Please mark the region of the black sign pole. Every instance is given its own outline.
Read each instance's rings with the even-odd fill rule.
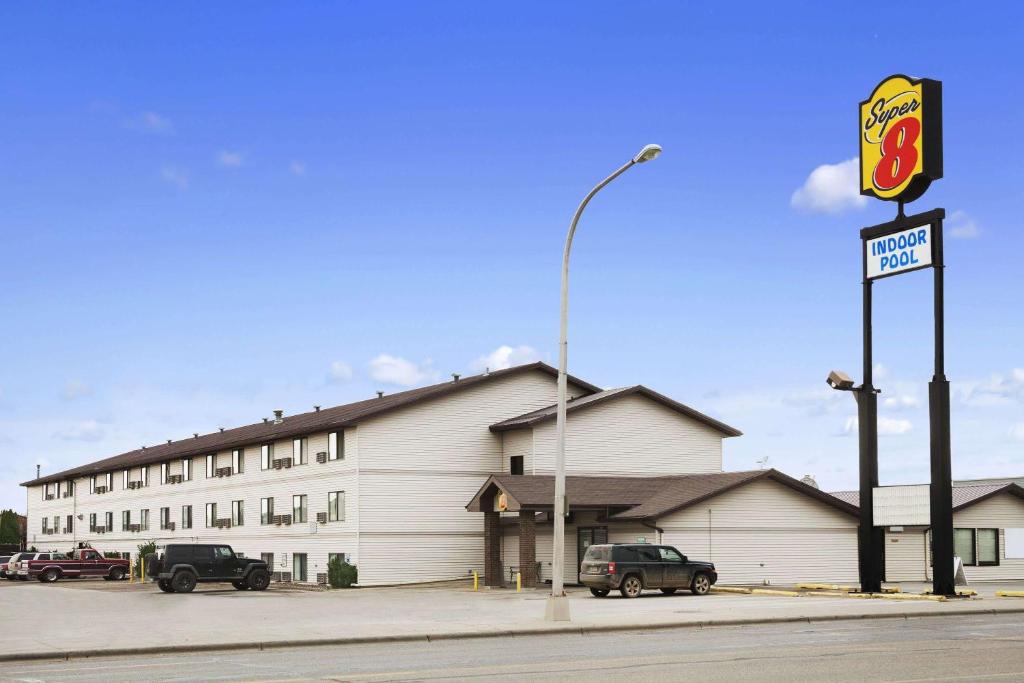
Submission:
[[[883,530],[875,527],[873,515],[873,493],[879,482],[878,468],[877,394],[873,386],[872,293],[872,282],[867,275],[867,240],[862,240],[864,269],[863,288],[863,384],[855,393],[858,409],[859,459],[860,492],[859,497],[858,561],[861,591],[865,593],[876,593],[881,591],[881,583],[884,571],[882,549],[884,538]]]
[[[930,443],[931,466],[930,507],[932,531],[933,566],[933,594],[955,596],[953,513],[951,465],[950,422],[950,385],[944,373],[944,279],[943,222],[941,217],[932,223],[933,236],[935,367],[933,377],[929,385]]]

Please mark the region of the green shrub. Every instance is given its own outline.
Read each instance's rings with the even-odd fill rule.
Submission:
[[[138,546],[138,553],[135,564],[135,576],[140,577],[142,576],[142,559],[148,555],[156,552],[156,543],[153,541],[149,541]]]
[[[328,568],[328,581],[331,587],[336,588],[347,588],[358,582],[358,576],[357,567],[337,558],[334,558],[329,561]]]

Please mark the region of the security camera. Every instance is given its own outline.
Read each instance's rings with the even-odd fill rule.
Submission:
[[[847,391],[852,390],[854,386],[854,381],[846,374],[840,371],[832,370],[827,379],[827,383],[832,389]]]

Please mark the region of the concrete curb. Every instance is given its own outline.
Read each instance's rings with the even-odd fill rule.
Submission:
[[[259,651],[290,648],[355,645],[382,643],[425,642],[558,634],[577,634],[679,629],[696,629],[773,624],[829,622],[880,619],[904,619],[1011,614],[1024,614],[1024,607],[1007,609],[984,608],[928,613],[870,613],[780,617],[635,624],[535,627],[494,631],[475,631],[334,638],[306,640],[286,640],[267,642],[240,642],[174,645],[141,647],[0,654],[0,662],[85,659],[90,658],[223,651]]]

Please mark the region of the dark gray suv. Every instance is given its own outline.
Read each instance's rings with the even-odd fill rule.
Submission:
[[[671,594],[681,588],[689,590],[696,595],[705,595],[718,578],[714,564],[705,562],[691,561],[673,546],[642,544],[604,544],[589,546],[580,568],[579,581],[590,588],[592,594],[597,597],[604,597],[617,588],[625,598],[636,598],[644,589],[660,589],[662,593]]]

